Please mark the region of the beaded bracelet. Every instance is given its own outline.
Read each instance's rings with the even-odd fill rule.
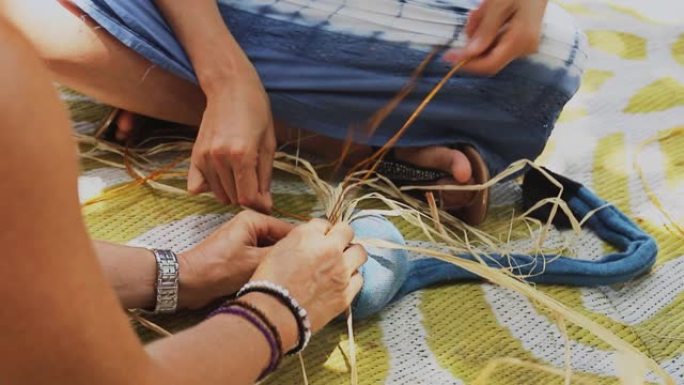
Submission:
[[[298,343],[296,347],[287,353],[287,355],[293,355],[302,352],[308,345],[312,336],[311,327],[311,323],[307,312],[290,294],[288,290],[277,284],[267,281],[252,281],[243,286],[237,294],[238,298],[252,292],[257,292],[273,296],[289,309],[296,319],[298,331]]]
[[[283,356],[283,346],[280,334],[277,328],[270,320],[263,311],[256,307],[250,303],[244,301],[238,300],[234,300],[227,302],[226,306],[234,306],[242,308],[255,314],[271,332],[277,343],[278,351],[278,356],[281,357]]]
[[[261,311],[250,304],[240,301],[229,301],[209,314],[208,318],[223,314],[233,315],[242,318],[247,321],[259,330],[269,344],[271,353],[270,357],[270,361],[267,367],[263,370],[258,379],[261,380],[278,368],[282,358],[282,345],[279,333],[275,327]]]

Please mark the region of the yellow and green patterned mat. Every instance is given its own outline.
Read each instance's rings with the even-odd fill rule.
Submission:
[[[608,328],[657,361],[680,383],[684,385],[684,238],[675,236],[668,222],[648,197],[633,165],[640,144],[651,137],[684,128],[684,9],[680,2],[667,0],[649,1],[639,0],[607,1],[567,0],[558,2],[575,15],[589,37],[591,48],[589,65],[581,91],[567,107],[540,162],[587,185],[636,220],[657,239],[661,250],[655,270],[648,276],[621,286],[588,289],[555,287],[538,288]],[[563,367],[565,337],[546,312],[519,294],[488,284],[460,284],[414,293],[370,321],[355,324],[361,384],[432,385],[469,384],[492,359],[507,357]],[[171,196],[140,186],[83,210],[92,236],[120,243],[182,250],[198,242],[233,214],[208,199]],[[674,135],[645,147],[638,158],[646,180],[674,220],[684,221],[684,135]],[[332,385],[349,383],[344,326],[336,323],[317,336],[304,356],[310,384]],[[572,354],[571,363],[575,373],[585,373],[577,383],[617,384],[614,353],[607,346],[585,331],[570,327],[568,331]],[[84,161],[79,186],[82,202],[131,179],[124,171]],[[303,184],[292,178],[279,176],[274,186],[276,205],[288,211],[306,213],[319,209],[314,198]],[[504,364],[487,383],[531,385],[563,384],[561,377]],[[87,131],[107,112],[107,106],[99,106],[84,97],[64,90],[62,97],[70,106],[76,130]],[[507,220],[518,201],[520,191],[510,183],[495,190],[492,222]],[[573,252],[580,258],[594,258],[602,254],[605,247],[588,233],[573,244]],[[268,384],[303,384],[298,361],[289,360]],[[163,322],[173,329],[186,327],[197,315],[185,314]]]

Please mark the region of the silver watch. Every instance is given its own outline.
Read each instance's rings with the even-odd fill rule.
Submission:
[[[170,250],[161,250],[155,249],[151,251],[154,253],[157,265],[157,280],[155,289],[156,293],[156,301],[154,313],[159,314],[164,314],[173,313],[177,310],[179,285],[179,266],[177,254]]]

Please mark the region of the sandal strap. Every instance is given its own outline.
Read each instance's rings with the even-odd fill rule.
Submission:
[[[376,172],[391,180],[398,187],[413,185],[427,185],[436,184],[441,179],[452,175],[441,170],[422,168],[397,159],[393,148],[379,164]],[[458,217],[468,224],[477,225],[483,222],[487,213],[489,201],[489,191],[487,189],[482,191],[474,192],[472,198],[466,203],[458,208],[445,207],[441,191],[437,191],[435,197],[440,208]],[[480,184],[487,182],[490,177],[489,172],[484,161],[475,148],[462,145],[451,147],[460,149],[470,161],[473,169],[473,178],[475,183]],[[424,201],[424,193],[408,192],[413,196]],[[377,151],[379,147],[373,147],[373,152]]]
[[[398,186],[414,183],[426,183],[435,182],[440,179],[449,176],[449,174],[439,170],[420,168],[401,161],[391,160],[382,160],[375,171],[393,181]]]
[[[399,187],[406,185],[418,183],[428,183],[435,182],[442,178],[450,176],[449,174],[443,171],[435,169],[422,168],[397,159],[396,155],[395,148],[391,148],[387,153],[383,160],[379,162],[376,172],[381,175],[389,179]],[[372,149],[374,153],[380,150],[380,147],[373,146]]]

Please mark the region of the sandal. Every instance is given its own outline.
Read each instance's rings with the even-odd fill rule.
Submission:
[[[446,182],[441,180],[452,177],[449,173],[439,170],[421,168],[397,159],[394,151],[390,151],[385,159],[381,161],[376,171],[389,179],[398,187],[413,185],[423,186],[446,185],[453,185],[453,182]],[[433,191],[438,207],[443,210],[455,216],[470,225],[477,226],[485,220],[489,204],[489,188],[479,191],[474,191],[466,194],[462,193],[455,197],[453,193],[449,191],[437,190]],[[479,153],[472,146],[460,146],[459,150],[463,152],[470,162],[473,174],[470,183],[478,185],[486,183],[491,178],[485,162]],[[413,196],[424,201],[426,199],[423,191],[409,193]]]

